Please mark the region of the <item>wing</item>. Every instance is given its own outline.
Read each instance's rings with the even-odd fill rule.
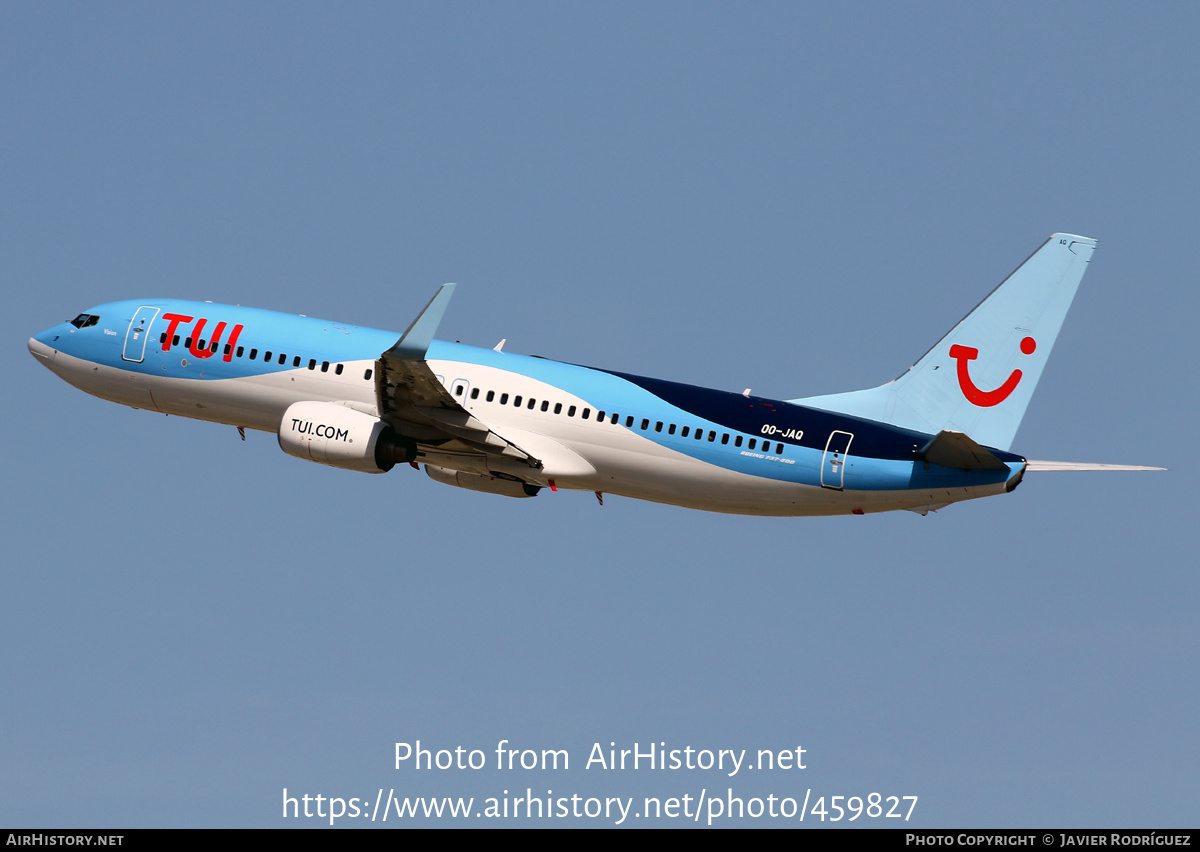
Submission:
[[[541,461],[511,441],[498,434],[468,412],[449,392],[427,364],[426,354],[455,289],[455,284],[445,284],[395,344],[377,359],[375,377],[377,403],[380,416],[400,434],[413,439],[426,454],[435,453],[437,464],[448,464],[456,469],[487,473],[497,468],[512,469],[515,464],[527,467],[533,477],[542,467]],[[499,465],[492,462],[498,457],[505,461]]]

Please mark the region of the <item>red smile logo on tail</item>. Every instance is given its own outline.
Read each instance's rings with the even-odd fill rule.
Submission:
[[[956,344],[951,346],[948,354],[957,361],[957,375],[960,388],[967,399],[975,405],[982,407],[991,407],[1003,402],[1018,385],[1022,377],[1022,370],[1015,369],[1001,386],[991,391],[984,391],[975,386],[969,374],[969,361],[977,359],[979,353],[977,349]],[[1037,342],[1031,337],[1024,337],[1020,343],[1020,350],[1026,355],[1034,353]]]

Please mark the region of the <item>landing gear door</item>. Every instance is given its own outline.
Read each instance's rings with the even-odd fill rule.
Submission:
[[[130,322],[125,341],[122,357],[125,361],[140,362],[144,361],[144,354],[150,327],[159,312],[159,307],[141,306],[137,311]]]
[[[830,434],[823,457],[821,473],[821,486],[837,490],[843,490],[844,472],[847,460],[849,447],[854,437],[852,433],[841,431],[835,431]]]

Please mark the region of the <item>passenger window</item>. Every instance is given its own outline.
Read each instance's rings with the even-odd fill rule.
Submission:
[[[281,365],[285,365],[286,361],[286,354],[281,353],[278,358],[278,363]]]
[[[329,367],[331,363],[327,361],[323,361],[321,367],[321,372],[328,372]]]
[[[784,446],[781,442],[776,445],[776,455],[782,455],[784,450]]]
[[[730,434],[724,432],[721,439],[721,443],[724,445],[729,443]]]
[[[649,425],[649,420],[644,418],[641,422],[640,426],[641,430],[646,431]]]
[[[577,407],[573,405],[569,407],[567,413],[568,417],[574,417],[577,409]]]
[[[185,339],[185,345],[189,348],[191,348],[192,344],[192,339],[190,336]]]
[[[663,423],[662,421],[657,421],[656,423],[655,430],[656,432],[660,432],[662,431]]]
[[[460,384],[456,385],[454,391],[456,396],[461,396],[464,390],[464,386]]]
[[[316,359],[310,359],[308,363],[308,370],[316,370]]]
[[[522,395],[516,395],[513,403],[515,407],[521,407],[522,401]]]
[[[634,421],[634,416],[627,416],[625,424],[626,428],[632,428]]]
[[[686,438],[689,436],[690,428],[691,427],[684,425],[681,430],[681,437]]]
[[[476,400],[478,397],[480,392],[478,388],[474,388],[471,392],[470,397],[472,400]]]
[[[240,346],[236,349],[236,357],[240,358],[244,356],[244,347]],[[178,338],[176,335],[176,343],[178,342]]]
[[[301,363],[301,359],[300,356],[295,356],[293,360],[293,368],[300,367]]]
[[[695,430],[695,439],[699,441],[703,439],[704,434],[704,430],[699,428]]]
[[[527,403],[527,409],[532,410],[535,408],[536,402],[535,398],[530,398]]]
[[[602,422],[604,421],[606,416],[604,411],[597,411],[597,421]]]
[[[174,334],[172,345],[177,346],[179,345],[180,341],[180,337],[177,333],[175,336]]]
[[[263,359],[264,363],[269,363],[272,359],[272,351],[265,351]]]
[[[618,425],[619,419],[619,414],[613,413],[611,416],[611,425]]]
[[[336,365],[335,374],[340,375],[342,374],[344,365],[340,363]]]
[[[757,439],[751,438],[748,443],[748,450],[756,450]]]
[[[232,351],[232,345],[227,343],[223,348],[223,354],[228,357]]]
[[[554,407],[554,414],[561,414],[563,407],[561,403],[556,403]]]
[[[489,390],[486,395],[486,401],[490,403],[494,401],[495,397],[495,393],[493,390]]]
[[[509,395],[506,393],[502,393],[500,397],[500,404],[503,405],[508,403]]]
[[[365,370],[364,376],[364,380],[370,380],[372,376],[372,370],[373,369],[369,368]]]
[[[167,337],[166,332],[163,332],[160,336],[160,344],[164,344],[166,343],[166,339]]]
[[[743,443],[743,436],[739,435],[735,437],[735,447],[741,447]]]
[[[676,424],[671,423],[673,424],[669,424],[668,430],[668,434],[674,435],[676,431]]]
[[[250,360],[254,360],[257,358],[257,354],[258,350],[255,348],[251,348],[249,356]],[[189,342],[190,344],[190,337]]]
[[[581,415],[584,420],[589,419],[590,412],[590,408],[584,408]]]
[[[711,431],[709,432],[708,441],[710,442],[714,442],[715,440],[716,435],[715,431]]]
[[[549,408],[549,401],[543,400],[541,404],[541,412],[547,412]]]

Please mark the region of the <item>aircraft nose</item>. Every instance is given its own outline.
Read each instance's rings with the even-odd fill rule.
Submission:
[[[58,351],[40,339],[46,335],[46,332],[43,333],[30,338],[28,342],[28,347],[31,354],[48,368],[54,359]]]

